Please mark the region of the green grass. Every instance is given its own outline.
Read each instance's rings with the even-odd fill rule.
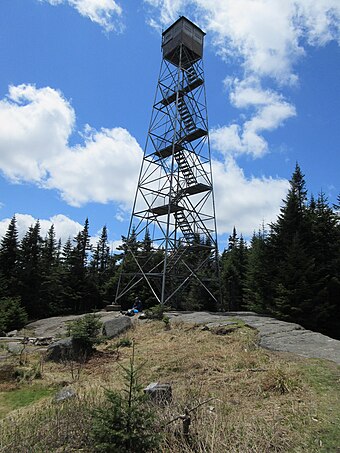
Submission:
[[[319,404],[315,411],[313,419],[315,420],[315,433],[319,440],[320,452],[334,452],[338,453],[340,450],[340,367],[332,363],[319,360],[314,360],[304,368],[304,376],[309,385],[313,388],[319,396],[318,400]]]
[[[50,396],[55,392],[55,389],[50,388],[39,385],[30,385],[28,386],[22,387],[12,390],[4,392],[0,392],[0,418],[5,417],[8,413],[12,411],[29,405],[36,402],[41,399]]]
[[[39,453],[62,451],[73,451],[94,452],[90,435],[92,410],[103,405],[103,389],[108,388],[119,390],[121,382],[120,365],[128,365],[132,352],[132,348],[119,348],[119,353],[113,353],[117,348],[117,342],[133,341],[136,346],[137,363],[147,363],[142,372],[143,385],[152,382],[170,382],[173,387],[173,401],[168,408],[159,407],[157,414],[161,424],[182,413],[185,407],[193,408],[201,401],[214,397],[212,401],[199,408],[192,419],[190,444],[186,444],[181,436],[181,420],[166,426],[165,439],[158,453],[340,453],[340,367],[329,361],[306,359],[265,350],[257,346],[257,331],[244,326],[226,335],[217,335],[212,331],[203,330],[198,326],[181,323],[175,324],[167,331],[162,320],[139,324],[119,339],[113,339],[98,347],[99,352],[83,365],[80,382],[74,382],[78,397],[62,404],[56,404],[48,398],[37,404],[31,404],[39,399],[52,394],[53,385],[69,380],[70,369],[63,364],[45,363],[43,378],[33,385],[24,384],[12,391],[0,393],[0,418],[11,410],[25,406],[26,408],[0,420],[0,452],[32,451]]]

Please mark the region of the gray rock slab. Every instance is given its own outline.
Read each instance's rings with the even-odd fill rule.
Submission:
[[[123,315],[121,315],[111,319],[103,320],[103,334],[109,338],[113,338],[119,335],[127,330],[131,327],[133,323],[131,318]]]
[[[321,334],[304,329],[301,325],[278,320],[268,316],[262,316],[252,312],[231,312],[219,313],[197,312],[170,312],[168,315],[172,322],[185,322],[199,324],[203,324],[216,323],[223,324],[236,318],[242,320],[248,326],[257,330],[259,334],[259,345],[270,350],[293,353],[308,358],[318,358],[330,360],[340,364],[340,341]]]
[[[30,332],[29,336],[42,337],[51,337],[56,338],[61,337],[66,335],[68,331],[68,327],[71,321],[72,322],[86,315],[75,315],[61,316],[41,319],[37,321],[30,323],[25,326],[25,330]],[[99,312],[95,314],[100,317],[100,318],[103,323],[107,320],[122,316],[116,312]]]

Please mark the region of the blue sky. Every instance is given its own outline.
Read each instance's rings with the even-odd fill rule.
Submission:
[[[339,193],[340,101],[340,2],[336,0],[317,2],[304,0],[135,0],[0,0],[0,236],[5,232],[10,218],[16,214],[21,234],[36,218],[41,220],[43,235],[52,222],[63,239],[74,236],[88,216],[92,235],[96,237],[103,225],[107,225],[113,245],[126,234],[161,61],[161,31],[181,15],[186,15],[207,32],[204,58],[218,225],[221,250],[234,225],[247,238],[264,222],[269,223],[276,218],[297,161],[305,174],[309,193],[324,191],[330,202],[335,202]]]

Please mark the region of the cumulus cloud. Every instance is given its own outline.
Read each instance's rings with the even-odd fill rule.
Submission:
[[[72,238],[76,236],[78,232],[82,230],[83,226],[79,223],[62,214],[58,214],[48,219],[39,219],[41,230],[41,236],[44,238],[53,223],[55,229],[56,237],[61,239],[63,243],[67,241],[68,238]],[[28,214],[24,214],[16,213],[15,215],[19,239],[21,239],[27,231],[29,227],[34,225],[38,219]],[[6,232],[11,219],[7,218],[0,220],[0,237],[3,237]]]
[[[47,2],[55,6],[65,3],[76,9],[81,15],[88,18],[93,22],[99,24],[105,31],[109,32],[114,31],[119,32],[123,30],[123,25],[121,21],[122,9],[120,5],[114,0],[39,0]]]
[[[39,219],[41,230],[40,234],[44,239],[46,236],[48,231],[52,225],[54,225],[56,237],[57,240],[61,239],[62,244],[65,244],[68,239],[72,241],[83,228],[83,225],[62,214],[58,214],[53,216],[48,219],[40,219],[34,218],[33,215],[17,213],[15,214],[19,240],[21,240],[30,226],[34,226]],[[8,228],[8,226],[11,220],[9,217],[4,219],[0,220],[0,239],[4,236]],[[109,240],[109,246],[112,251],[116,251],[118,247],[122,244],[122,240]],[[101,234],[101,230],[94,235],[90,237],[90,242],[93,247],[97,244]]]
[[[252,178],[248,179],[232,157],[228,157],[223,163],[216,160],[212,161],[213,167],[214,182],[216,205],[217,225],[219,234],[230,233],[235,225],[244,236],[249,237],[260,228],[261,222],[268,223],[274,221],[277,217],[282,199],[285,198],[289,184],[287,180],[278,178]]]
[[[251,112],[248,120],[244,121],[242,125],[234,124],[213,129],[211,133],[212,146],[219,151],[226,154],[231,153],[236,155],[244,153],[249,154],[256,158],[261,157],[268,151],[268,144],[261,134],[266,131],[271,131],[283,125],[284,121],[296,115],[295,107],[286,101],[283,96],[272,90],[261,88],[259,79],[253,77],[242,80],[236,79],[226,81],[230,91],[230,102],[237,108],[241,108],[246,109]]]
[[[103,128],[99,132],[95,130],[87,131],[84,147],[79,145],[51,159],[48,164],[50,175],[45,183],[45,187],[58,189],[61,193],[64,200],[71,205],[80,206],[90,201],[105,203],[112,201],[116,201],[130,207],[133,197],[141,161],[142,151],[137,142],[124,128],[107,129]]]
[[[71,147],[68,142],[75,125],[75,113],[69,102],[63,98],[61,93],[51,88],[37,88],[32,85],[11,86],[8,94],[0,103],[0,171],[13,182],[31,182],[48,189],[57,189],[66,202],[74,206],[80,206],[89,202],[116,202],[124,207],[131,204],[133,197],[142,155],[142,151],[135,139],[124,128],[102,129],[98,131],[87,125],[83,134],[84,143]]]
[[[32,85],[9,86],[9,93],[0,103],[0,168],[5,175],[13,181],[33,181],[38,182],[46,176],[46,168],[45,164],[46,158],[56,155],[65,148],[69,136],[74,126],[75,116],[73,109],[58,91],[48,88],[37,89]]]
[[[307,45],[322,46],[335,39],[340,45],[340,2],[336,0],[322,0],[315,2],[307,0],[178,0],[174,2],[167,0],[143,0],[148,5],[158,12],[152,15],[153,26],[157,23],[167,27],[178,15],[189,15],[207,32],[218,55],[227,62],[236,61],[238,69],[242,71],[241,80],[236,78],[227,84],[230,94],[230,101],[236,108],[245,110],[236,122],[216,127],[212,135],[212,143],[219,151],[236,154],[246,153],[259,158],[268,152],[268,144],[263,134],[280,126],[288,119],[296,115],[295,107],[288,102],[277,92],[261,88],[260,80],[264,83],[270,79],[281,89],[283,85],[291,85],[297,82],[298,76],[295,72],[295,63],[306,54]]]
[[[247,74],[252,73],[277,79],[281,83],[292,83],[297,79],[293,71],[293,66],[297,59],[305,54],[304,40],[313,45],[323,45],[332,40],[340,41],[340,4],[338,0],[322,0],[315,2],[308,0],[244,0],[143,0],[147,4],[158,9],[157,21],[161,22],[164,27],[180,15],[188,13],[198,21],[203,28],[211,33],[218,53],[223,57],[230,58],[235,57],[240,58]]]

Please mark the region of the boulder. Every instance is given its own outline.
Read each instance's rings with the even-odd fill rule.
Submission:
[[[73,356],[75,352],[74,347],[73,341],[71,337],[68,337],[68,338],[60,340],[49,345],[47,349],[46,358],[46,360],[54,361],[59,362],[65,358],[69,358]]]
[[[103,335],[104,335],[109,338],[113,338],[119,335],[130,328],[131,328],[132,324],[132,322],[131,318],[124,316],[119,316],[112,319],[107,320],[103,321]]]

